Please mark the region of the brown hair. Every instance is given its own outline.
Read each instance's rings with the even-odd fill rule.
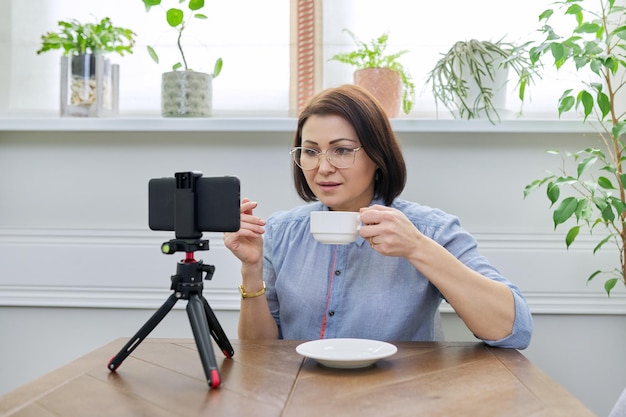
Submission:
[[[406,181],[406,165],[399,145],[386,114],[375,98],[363,88],[351,84],[333,88],[327,89],[314,96],[300,114],[295,135],[293,146],[297,147],[302,145],[302,128],[309,117],[313,115],[336,115],[343,118],[352,125],[364,150],[371,160],[377,165],[374,197],[383,199],[385,205],[390,205],[395,198],[403,191]],[[298,194],[303,200],[308,202],[318,200],[307,183],[303,171],[293,162],[292,168],[295,187]]]

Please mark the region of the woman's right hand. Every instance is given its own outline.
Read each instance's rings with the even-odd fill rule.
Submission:
[[[265,231],[264,227],[266,223],[265,220],[253,215],[253,211],[257,206],[257,202],[252,202],[247,198],[243,198],[240,207],[241,218],[240,229],[236,232],[224,233],[224,244],[242,263],[250,265],[262,262],[263,252],[263,242],[262,235]]]

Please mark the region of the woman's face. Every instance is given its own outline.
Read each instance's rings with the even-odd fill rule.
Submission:
[[[357,211],[361,208],[369,206],[373,198],[375,173],[377,167],[362,148],[354,154],[355,160],[354,165],[348,168],[337,168],[330,163],[324,155],[319,157],[319,164],[317,168],[303,172],[309,187],[320,201],[331,209],[337,211]],[[302,147],[314,149],[322,153],[338,146],[348,149],[360,148],[361,143],[350,123],[340,116],[334,115],[313,115],[306,120],[302,128]]]

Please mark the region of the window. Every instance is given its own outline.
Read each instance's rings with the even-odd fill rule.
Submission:
[[[59,110],[59,51],[36,55],[42,33],[56,29],[58,20],[74,18],[84,21],[109,16],[115,25],[132,28],[137,34],[135,53],[122,58],[115,55],[111,58],[121,66],[120,97],[120,115],[158,115],[160,110],[160,75],[178,60],[174,32],[166,25],[164,11],[156,8],[146,13],[142,0],[109,0],[105,2],[92,0],[33,0],[28,2],[9,0],[0,4],[0,55],[9,58],[9,66],[0,69],[0,113],[46,112],[54,114]],[[452,0],[445,2],[410,2],[403,0],[317,0],[322,4],[321,28],[321,53],[316,59],[321,81],[315,85],[321,88],[352,82],[352,67],[329,59],[333,54],[353,49],[352,39],[341,30],[348,28],[362,40],[367,41],[387,31],[390,37],[389,51],[410,50],[401,60],[413,75],[416,86],[416,101],[412,117],[435,117],[435,102],[425,81],[439,54],[444,52],[457,40],[474,38],[496,40],[503,37],[510,41],[524,41],[534,37],[539,26],[538,15],[550,4],[550,0],[528,0],[517,3],[494,0]],[[290,107],[290,52],[290,9],[298,0],[238,0],[224,1],[206,0],[206,21],[197,20],[188,28],[184,48],[193,69],[210,72],[217,56],[225,60],[222,72],[214,82],[214,106],[216,115],[288,115]],[[567,77],[567,72],[560,74],[548,73],[530,89],[531,101],[524,105],[525,114],[556,115],[556,101],[562,90],[562,79]],[[153,63],[146,50],[147,44],[156,47],[162,64]],[[509,107],[513,110],[520,109],[515,94],[509,94]],[[163,0],[166,5],[176,5],[176,0]]]
[[[549,0],[526,0],[522,2],[515,2],[496,0],[453,0],[442,2],[391,0],[380,1],[376,0],[324,0],[324,87],[351,82],[353,69],[349,65],[327,60],[336,53],[351,51],[354,47],[352,40],[342,29],[348,28],[361,40],[366,42],[386,32],[390,33],[388,53],[406,49],[410,51],[400,59],[412,74],[416,87],[416,102],[412,114],[435,117],[435,103],[429,87],[425,85],[429,71],[433,68],[441,53],[445,53],[456,41],[474,39],[495,41],[503,37],[507,40],[522,43],[536,38],[540,23],[537,16],[553,2]],[[524,114],[556,114],[556,101],[564,89],[562,82],[567,75],[547,71],[543,79],[530,88],[530,101],[524,105]],[[520,103],[514,92],[509,94],[507,106],[514,111],[520,110]],[[514,89],[515,83],[510,83],[510,90]]]
[[[28,2],[10,0],[0,5],[0,15],[11,16],[8,34],[0,33],[0,53],[3,48],[3,37],[9,37],[7,48],[10,64],[8,88],[0,88],[0,96],[9,95],[0,100],[0,113],[3,100],[8,112],[48,111],[57,113],[59,97],[59,51],[52,51],[36,56],[42,33],[57,29],[57,21],[71,18],[86,21],[110,17],[115,25],[130,28],[138,35],[134,54],[121,57],[114,53],[110,58],[120,65],[120,115],[160,114],[160,74],[171,69],[172,65],[178,61],[175,32],[166,24],[164,11],[155,7],[147,14],[141,0],[109,0],[105,1],[85,0],[33,0]],[[193,70],[212,72],[215,58],[222,57],[224,61],[223,71],[214,82],[214,106],[221,112],[255,113],[268,109],[286,114],[289,104],[289,0],[248,0],[222,1],[206,0],[207,5],[203,11],[209,20],[195,20],[186,30],[187,37],[184,49]],[[160,65],[153,62],[146,50],[146,45],[153,45],[159,53]],[[176,6],[177,0],[163,0],[166,5]]]

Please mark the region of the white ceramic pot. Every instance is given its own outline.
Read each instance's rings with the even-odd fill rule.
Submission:
[[[484,96],[476,82],[473,78],[469,77],[465,80],[467,88],[467,96],[464,101],[467,106],[472,110],[472,118],[478,119],[493,118],[508,118],[514,113],[507,109],[507,91],[509,68],[500,68],[497,62],[494,65],[494,76],[493,80],[488,76],[482,76],[482,87],[491,90],[491,107],[487,109],[485,107]],[[462,118],[469,118],[466,110],[457,115]],[[460,110],[463,105],[459,99],[457,99],[457,106]],[[469,69],[465,68],[463,72],[469,74]]]
[[[206,73],[191,71],[173,71],[162,74],[162,83],[161,114],[165,117],[208,117],[212,115],[212,76]]]

